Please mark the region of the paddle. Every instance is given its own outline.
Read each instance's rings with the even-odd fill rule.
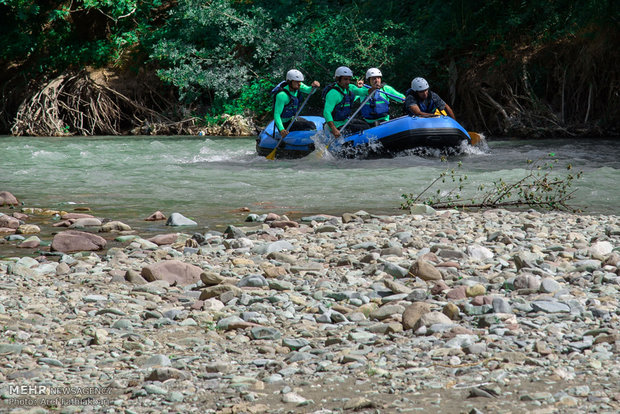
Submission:
[[[297,119],[302,110],[309,99],[311,95],[313,95],[316,90],[313,86],[312,90],[305,99],[288,126],[285,131],[288,133],[291,127]],[[285,137],[281,137],[271,153],[266,156],[266,159],[275,160],[277,150],[281,143],[284,138]],[[274,122],[274,137],[275,135],[275,120]]]
[[[399,102],[403,102],[406,100],[396,95],[386,92],[382,90],[376,89],[380,92],[387,96],[395,99],[401,101]],[[370,90],[371,86],[364,84],[364,87]]]
[[[467,131],[470,137],[472,146],[477,145],[480,143],[481,139],[481,135],[476,132],[471,131]],[[389,97],[393,98],[402,102],[405,100],[397,96],[384,91],[379,91]],[[372,87],[366,84],[363,86],[369,89]],[[447,115],[444,113],[442,113],[443,116]]]
[[[374,95],[377,90],[378,89],[375,89],[369,94],[368,95],[353,114],[347,121],[347,122],[337,131],[342,132],[355,117],[362,108],[370,98]],[[335,141],[336,137],[335,134],[328,142],[325,147],[325,150],[327,150],[331,144]],[[322,152],[321,155],[322,157]]]

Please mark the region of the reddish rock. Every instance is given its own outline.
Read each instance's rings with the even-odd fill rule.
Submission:
[[[40,246],[40,240],[35,240],[28,240],[21,243],[16,247],[23,248],[35,248]]]
[[[268,213],[265,219],[265,222],[274,221],[278,221],[282,218],[280,216],[274,213]]]
[[[15,218],[23,221],[29,218],[30,217],[26,214],[19,212],[13,212],[12,215]]]
[[[441,272],[437,269],[429,262],[423,259],[419,259],[409,267],[409,276],[416,276],[423,280],[427,281],[434,280],[442,280],[443,278]]]
[[[265,233],[257,236],[258,239],[263,240],[269,242],[273,242],[278,240],[279,239],[275,236],[270,234]]]
[[[63,215],[62,214],[61,219],[66,220],[75,220],[83,218],[94,218],[94,216],[89,214],[83,213],[67,213]]]
[[[435,253],[430,252],[421,256],[420,259],[426,260],[427,261],[436,263],[439,262],[439,258],[437,257]]]
[[[417,324],[421,317],[430,311],[430,304],[422,302],[416,302],[406,308],[402,315],[402,321],[403,329],[407,330],[413,328]]]
[[[166,220],[167,218],[161,211],[157,211],[153,213],[150,216],[145,219],[145,221],[151,221]]]
[[[148,239],[147,240],[158,245],[158,246],[165,245],[169,245],[175,243],[178,237],[178,233],[171,233],[167,234],[163,234],[157,235]]]
[[[53,227],[68,227],[72,224],[71,221],[67,220],[63,220],[65,221],[62,221],[52,224]]]
[[[447,292],[446,297],[449,299],[455,299],[453,300],[463,299],[467,297],[466,292],[466,287],[464,286],[459,286]]]
[[[473,335],[476,333],[475,332],[464,327],[460,326],[456,326],[452,328],[442,336],[447,339],[455,337],[457,335]]]
[[[14,195],[7,191],[1,191],[0,194],[0,206],[9,205],[18,205],[19,201],[17,199]]]
[[[150,282],[158,280],[164,280],[172,284],[186,285],[195,283],[200,281],[200,274],[204,271],[200,267],[179,261],[180,260],[166,260],[145,267],[142,269],[141,274],[146,280]]]
[[[477,296],[472,299],[471,304],[475,306],[481,306],[487,304],[492,304],[492,300],[493,298],[489,296]]]
[[[20,222],[17,218],[7,215],[4,215],[0,216],[0,227],[10,228],[12,229],[16,229],[20,226]]]
[[[16,232],[16,229],[4,227],[0,227],[0,233],[3,234],[12,234]]]
[[[448,285],[442,280],[435,282],[434,286],[431,289],[431,293],[436,295],[442,293],[442,292],[450,289]]]
[[[106,245],[106,240],[100,236],[90,233],[73,230],[68,230],[59,233],[54,236],[51,246],[51,251],[67,252],[90,251],[102,250]]]
[[[451,261],[447,261],[447,262],[440,263],[435,266],[440,267],[451,267],[455,268],[460,269],[460,264],[456,262]]]
[[[244,212],[249,212],[251,211],[250,208],[246,207],[240,207],[236,209],[230,211],[231,213]]]
[[[299,223],[292,221],[273,221],[270,223],[270,227],[275,228],[280,228],[299,227]]]

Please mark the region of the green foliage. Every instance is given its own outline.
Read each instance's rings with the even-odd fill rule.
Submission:
[[[578,33],[589,26],[616,28],[620,9],[610,0],[597,0],[586,2],[537,0],[533,1],[493,0],[472,3],[464,0],[418,1],[385,0],[379,3],[367,0],[315,0],[306,2],[258,0],[247,1],[235,0],[92,0],[68,1],[0,0],[0,21],[4,22],[0,40],[0,61],[7,66],[9,62],[23,67],[22,73],[54,74],[71,67],[125,65],[127,56],[149,57],[151,63],[157,66],[160,79],[177,88],[181,102],[202,104],[211,107],[211,113],[251,111],[257,115],[264,115],[272,109],[267,91],[282,78],[289,68],[299,68],[310,80],[318,80],[324,85],[331,81],[336,66],[349,65],[358,77],[370,67],[380,67],[387,82],[403,93],[414,76],[425,76],[440,94],[446,90],[449,62],[454,59],[458,67],[473,55],[495,54],[508,56],[517,45],[551,41],[563,36]]]
[[[458,163],[456,168],[449,168],[444,171],[424,189],[418,194],[411,193],[402,195],[405,201],[401,205],[401,209],[408,209],[415,204],[422,203],[437,208],[486,208],[509,207],[529,207],[550,210],[577,211],[568,205],[575,191],[572,187],[574,180],[582,177],[582,171],[575,174],[571,173],[572,167],[569,163],[566,167],[567,173],[563,176],[557,173],[554,169],[558,163],[558,159],[553,159],[554,154],[549,154],[547,158],[542,158],[535,161],[527,160],[528,166],[523,177],[513,182],[507,182],[501,178],[495,180],[489,184],[478,184],[475,189],[468,188],[469,178],[466,174],[458,172],[463,164]],[[426,197],[427,192],[432,195]]]
[[[165,25],[152,36],[152,47],[151,58],[162,66],[158,73],[161,79],[177,87],[182,101],[192,102],[204,97],[216,105],[223,105],[223,102],[240,95],[249,82],[262,77],[256,71],[265,66],[278,47],[270,30],[270,23],[267,12],[258,7],[251,7],[245,12],[236,10],[231,1],[217,0],[208,3],[198,0],[180,0]]]
[[[29,0],[0,0],[0,19],[3,23],[3,30],[0,36],[0,61],[15,62],[24,66],[26,72],[52,74],[60,72],[69,67],[80,68],[88,65],[97,67],[118,64],[123,53],[138,45],[144,33],[149,30],[150,22],[162,4],[161,0],[138,1],[134,0],[86,0],[75,2],[61,1],[37,2]]]

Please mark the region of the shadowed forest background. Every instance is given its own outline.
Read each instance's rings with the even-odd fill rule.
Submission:
[[[349,65],[359,77],[370,67],[380,67],[386,83],[405,93],[413,76],[424,76],[434,90],[456,109],[457,119],[468,129],[492,134],[526,137],[557,136],[618,136],[620,127],[619,9],[613,1],[490,0],[486,1],[370,1],[156,0],[100,0],[64,1],[0,0],[0,134],[56,136],[144,133],[183,134],[223,122],[223,114],[247,116],[261,126],[272,116],[270,91],[291,67],[302,70],[308,83],[316,79],[324,86],[331,81],[336,66]],[[321,114],[318,93],[310,102],[308,113]],[[395,104],[394,113],[400,115],[402,110]]]

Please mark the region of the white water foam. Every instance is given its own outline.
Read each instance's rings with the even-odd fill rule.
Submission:
[[[206,139],[198,150],[198,154],[191,155],[190,157],[185,157],[177,158],[177,162],[184,164],[207,163],[232,162],[246,161],[250,160],[255,153],[253,149],[249,149],[246,147],[231,149],[229,141],[223,140],[216,140]]]

